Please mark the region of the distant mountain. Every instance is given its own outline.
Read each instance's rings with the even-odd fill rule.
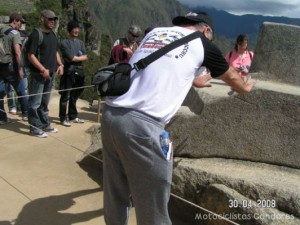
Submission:
[[[243,33],[247,34],[252,42],[256,42],[257,36],[261,26],[263,22],[271,22],[289,24],[296,25],[300,26],[300,19],[291,18],[285,17],[275,17],[249,14],[240,16],[231,14],[225,11],[219,10],[213,8],[201,7],[199,6],[194,8],[190,8],[193,12],[198,10],[202,11],[206,11],[213,19],[215,27],[215,31],[217,35],[223,36],[232,40],[236,39],[237,35]]]
[[[97,24],[102,32],[110,35],[114,40],[127,34],[128,27],[133,24],[139,25],[143,30],[150,26],[152,27],[161,26],[170,26],[171,24],[172,18],[178,15],[183,15],[189,10],[175,0],[104,0],[88,0],[89,7],[89,11],[96,19]]]

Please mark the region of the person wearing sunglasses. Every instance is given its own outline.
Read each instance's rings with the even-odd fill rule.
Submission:
[[[138,47],[138,43],[137,41],[140,36],[142,33],[142,31],[140,27],[136,25],[131,25],[128,30],[127,37],[121,38],[120,38],[114,42],[111,52],[111,56],[109,62],[109,64],[124,62],[128,62],[130,59],[132,55]]]
[[[58,18],[53,11],[47,9],[42,11],[40,19],[40,28],[33,30],[29,36],[27,48],[28,58],[30,63],[29,68],[30,75],[28,80],[29,84],[28,93],[29,91],[28,114],[28,119],[30,126],[30,133],[38,137],[45,138],[48,136],[45,132],[57,133],[59,131],[55,128],[51,127],[50,121],[48,116],[49,112],[48,106],[50,99],[50,93],[52,89],[55,74],[62,75],[64,70],[61,58],[58,52],[59,48],[58,40],[53,30],[56,26]],[[40,35],[42,35],[42,42],[39,43],[41,39]]]

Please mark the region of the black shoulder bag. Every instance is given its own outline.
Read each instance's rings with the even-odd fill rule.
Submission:
[[[133,68],[129,63],[118,63],[103,67],[97,70],[93,77],[92,84],[95,85],[98,95],[103,96],[119,96],[125,94],[129,90],[130,86],[130,74],[133,69],[138,71],[147,67],[148,65],[168,52],[180,46],[197,38],[201,38],[201,33],[197,31],[190,34],[167,45],[144,58],[133,64]]]

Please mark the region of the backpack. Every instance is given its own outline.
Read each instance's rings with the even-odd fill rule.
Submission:
[[[11,38],[7,35],[14,29],[12,28],[7,29],[6,31],[2,33],[2,27],[0,34],[0,63],[7,64],[7,63],[11,63],[12,59],[11,55],[12,53],[12,46],[10,46],[9,42],[9,38]]]
[[[26,37],[23,42],[21,48],[21,64],[23,67],[27,67],[30,63],[28,59],[27,51],[28,39],[29,41],[28,37]],[[40,57],[39,48],[41,45],[43,41],[43,36],[42,32],[40,28],[35,28],[33,29],[37,31],[39,35],[38,42],[38,56],[37,54],[38,60]]]

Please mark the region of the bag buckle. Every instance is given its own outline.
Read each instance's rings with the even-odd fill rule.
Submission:
[[[139,60],[138,62],[133,64],[135,70],[138,71],[142,69],[146,68],[147,65],[146,64],[143,60]]]

